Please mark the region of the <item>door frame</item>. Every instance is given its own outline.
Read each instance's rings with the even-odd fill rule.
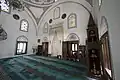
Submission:
[[[24,41],[17,41],[16,44],[16,50],[15,55],[18,55],[27,54],[28,42]],[[18,43],[26,43],[26,46],[25,53],[21,53],[19,54],[17,53]]]

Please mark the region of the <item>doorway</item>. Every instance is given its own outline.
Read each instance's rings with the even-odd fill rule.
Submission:
[[[79,45],[79,41],[66,41],[62,43],[63,45],[63,51],[62,49],[63,52],[62,57],[63,55],[63,59],[72,60],[73,61],[77,60],[78,56],[79,49],[78,51]]]
[[[42,42],[42,55],[44,56],[48,56],[48,49],[49,43],[47,42]]]
[[[27,50],[28,40],[25,36],[20,36],[17,38],[16,47],[16,51],[15,55],[26,54],[27,54]]]

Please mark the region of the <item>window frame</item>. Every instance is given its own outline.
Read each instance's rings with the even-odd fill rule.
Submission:
[[[67,21],[68,25],[68,29],[75,28],[77,28],[77,15],[74,13],[72,13],[68,16]],[[69,22],[70,15],[71,16],[74,15],[75,17],[75,26],[70,27]]]
[[[10,2],[8,6],[9,7],[9,11],[7,12],[8,11],[2,10],[2,6],[0,5],[1,6],[1,11],[5,12],[4,12],[9,14],[11,13],[11,6],[10,6]],[[9,1],[8,1],[9,2]]]
[[[16,51],[15,55],[28,54],[27,53],[28,42],[26,41],[17,41],[16,44]],[[18,54],[17,50],[18,48],[18,44],[20,43],[26,43],[25,53],[22,53]]]
[[[20,31],[27,32],[28,32],[29,28],[29,24],[27,20],[26,19],[22,19],[20,22]],[[21,29],[22,27],[21,28],[22,24],[23,21],[27,22],[28,26],[27,27],[27,31]]]

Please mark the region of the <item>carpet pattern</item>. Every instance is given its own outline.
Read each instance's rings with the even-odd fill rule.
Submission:
[[[31,55],[27,56],[22,56],[11,58],[0,59],[0,80],[89,80],[86,77],[87,70],[86,66],[83,65],[78,62],[74,62],[62,60],[49,57],[38,56],[34,55]]]

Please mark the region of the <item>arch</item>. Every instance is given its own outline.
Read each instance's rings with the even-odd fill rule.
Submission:
[[[23,41],[28,42],[28,38],[26,36],[22,35],[23,36],[19,36],[16,41]]]
[[[77,26],[77,15],[75,13],[71,13],[68,17],[67,21],[68,25],[68,29],[72,28],[76,28]]]
[[[100,30],[100,37],[105,33],[108,31],[108,24],[107,20],[105,16],[103,16],[101,17]]]
[[[44,37],[43,40],[43,42],[48,42],[48,38],[46,37]]]
[[[67,37],[67,39],[65,40],[70,41],[74,41],[78,40],[80,43],[80,40],[77,34],[73,33],[70,33]]]
[[[30,12],[29,8],[26,7],[24,8],[26,13],[32,21],[35,28],[36,33],[36,37],[38,35],[38,31],[37,22],[36,22],[34,17],[33,16]]]
[[[109,61],[109,65],[111,67],[111,74],[110,74],[112,79],[114,78],[114,66],[113,65],[112,55],[111,55],[111,47],[110,47],[110,36],[109,36],[110,34],[109,34],[109,28],[108,27],[110,26],[108,24],[107,18],[104,16],[101,17],[100,29],[101,27],[105,27],[106,30],[104,30],[104,33],[102,35],[100,35],[100,40],[101,40],[101,47],[103,50],[106,49],[106,48],[103,47],[107,47],[107,51],[106,51],[107,56],[109,56],[108,62]],[[104,52],[102,52],[102,58],[103,58],[103,62],[105,58],[104,57],[106,57],[106,55],[104,55]],[[107,69],[106,67],[105,69]],[[103,45],[103,44],[105,44]],[[105,56],[103,57],[103,56]],[[102,25],[103,25],[103,26]],[[102,32],[101,33],[102,33]],[[108,64],[108,63],[107,63]]]
[[[59,5],[65,3],[75,3],[80,5],[84,8],[85,8],[86,11],[87,9],[88,13],[91,13],[91,9],[92,7],[91,6],[87,1],[83,0],[73,0],[75,1],[71,0],[67,1],[69,0],[62,0],[60,1],[59,1],[55,3],[53,3],[53,5],[44,13],[39,22],[38,27],[39,25],[38,29],[38,31],[40,27],[42,23],[42,22],[44,19],[44,18],[47,14],[49,12],[54,8]]]

